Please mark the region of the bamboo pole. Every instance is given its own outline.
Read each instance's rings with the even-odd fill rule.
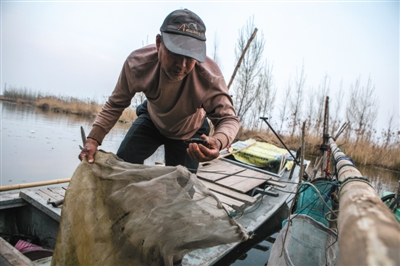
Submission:
[[[229,89],[232,84],[233,81],[240,66],[242,61],[244,58],[246,52],[250,45],[250,44],[255,37],[258,30],[256,27],[252,35],[248,41],[246,46],[242,53],[242,54],[238,61],[231,78],[227,87]]]
[[[18,184],[5,186],[0,186],[0,192],[5,191],[20,189],[35,187],[42,186],[58,184],[62,183],[66,183],[70,182],[71,178],[67,178],[63,179],[58,179],[46,181],[35,182],[22,184]]]
[[[361,179],[362,175],[353,165],[351,161],[337,146],[333,139],[329,137],[329,142],[338,171],[338,178],[341,182],[347,180],[341,187],[339,194],[339,214],[338,221],[339,243],[339,254],[338,265],[400,265],[400,225],[388,207],[383,203],[373,187],[367,182]]]

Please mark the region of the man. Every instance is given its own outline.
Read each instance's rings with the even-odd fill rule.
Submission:
[[[239,123],[224,79],[220,70],[215,62],[206,56],[206,39],[205,34],[206,28],[202,20],[194,12],[185,9],[173,11],[166,17],[160,29],[161,33],[156,36],[156,44],[146,46],[131,53],[125,62],[117,84],[112,94],[95,120],[84,147],[79,156],[80,159],[86,158],[90,164],[94,162],[94,155],[105,136],[117,122],[124,109],[130,105],[132,99],[137,92],[143,92],[148,99],[137,108],[137,118],[127,133],[118,150],[117,156],[128,162],[141,164],[156,151],[158,147],[164,144],[166,165],[174,166],[179,165],[186,166],[191,172],[196,173],[199,163],[217,158],[220,150],[232,143],[239,129]],[[208,145],[186,142],[191,138],[199,138],[208,141]],[[210,130],[206,117],[210,119],[215,127],[214,134],[208,137]]]

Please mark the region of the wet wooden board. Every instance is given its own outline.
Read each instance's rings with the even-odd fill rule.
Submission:
[[[232,189],[243,193],[246,193],[250,191],[254,188],[266,182],[266,175],[263,173],[258,172],[248,169],[240,173],[240,176],[237,176],[233,175],[217,181],[215,182],[218,184]]]
[[[211,182],[214,182],[218,180],[234,174],[237,174],[245,170],[243,167],[232,164],[231,163],[219,160],[214,161],[208,162],[199,167],[197,175],[198,177],[202,178]]]
[[[207,188],[215,192],[217,192],[226,196],[228,196],[234,199],[239,200],[249,205],[252,205],[258,200],[246,194],[241,193],[227,188],[214,183],[209,182],[205,180],[200,180]]]
[[[214,193],[221,202],[226,204],[231,207],[235,210],[241,210],[245,207],[245,203],[234,199],[230,197],[226,196],[216,192],[214,192]]]
[[[7,193],[1,193],[0,196],[0,210],[23,206],[27,204],[24,200],[19,197],[19,192],[9,192]]]
[[[25,190],[20,192],[20,197],[28,202],[48,215],[57,221],[60,221],[61,211],[61,206],[55,207],[54,208],[51,204],[47,204],[48,200],[55,201],[63,198],[63,194],[66,189],[61,188],[47,188],[35,190]]]
[[[0,236],[0,259],[1,265],[31,266],[36,265],[29,259],[20,252],[10,244],[2,238]]]

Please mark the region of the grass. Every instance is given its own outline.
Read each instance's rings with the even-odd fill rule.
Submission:
[[[10,88],[12,89],[6,89],[0,99],[1,100],[14,102],[22,104],[30,104],[42,109],[60,113],[73,114],[86,117],[95,117],[101,111],[102,105],[90,99],[80,99],[73,97],[69,97],[48,95],[44,95],[40,93],[35,93],[26,89]],[[136,119],[136,111],[131,107],[125,109],[118,122],[131,123]]]
[[[389,145],[380,145],[362,136],[369,136],[368,131],[357,140],[351,138],[343,134],[336,142],[340,149],[357,164],[379,167],[400,172],[400,136],[398,133]],[[14,88],[5,90],[3,96],[0,96],[0,100],[10,101],[22,104],[30,104],[46,110],[62,113],[79,115],[86,117],[95,117],[101,110],[102,106],[94,101],[89,99],[79,99],[71,97],[60,97],[45,95],[25,89],[17,89]],[[242,128],[237,135],[236,140],[245,140],[251,138],[255,139],[259,141],[264,141],[282,147],[281,143],[271,130],[264,130],[260,131],[254,130],[249,130]],[[309,156],[320,156],[321,153],[320,148],[322,141],[322,137],[317,135],[311,128],[305,134],[305,153]],[[301,144],[301,137],[284,132],[279,135],[289,149],[297,151]],[[134,108],[130,107],[124,111],[118,122],[131,123],[137,118],[136,113]]]
[[[357,144],[354,140],[350,139],[343,135],[335,141],[338,146],[347,156],[351,158],[356,165],[358,164],[383,168],[396,171],[400,171],[400,142],[399,138],[390,145],[386,147],[367,140],[359,140]],[[270,131],[258,131],[241,129],[237,136],[237,140],[245,140],[251,138],[255,139],[259,141],[264,141],[275,145],[283,148],[283,146],[275,135]],[[308,156],[321,156],[321,152],[320,147],[322,143],[322,138],[305,133],[305,154]],[[298,136],[293,137],[282,135],[281,138],[289,149],[296,151],[301,147],[301,138]]]

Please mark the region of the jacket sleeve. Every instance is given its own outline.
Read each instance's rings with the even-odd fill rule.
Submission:
[[[240,126],[239,120],[234,109],[232,100],[228,93],[228,89],[226,88],[225,81],[221,78],[219,82],[217,82],[216,87],[213,88],[211,93],[208,93],[207,99],[204,103],[204,109],[206,110],[207,116],[212,122],[215,127],[213,136],[218,139],[221,143],[221,149],[222,149],[230,145],[234,140],[239,130]]]
[[[93,124],[92,129],[88,136],[88,137],[96,140],[100,145],[105,137],[116,123],[122,114],[125,109],[130,105],[131,101],[135,94],[136,93],[129,89],[128,77],[130,69],[129,65],[127,61],[125,61],[124,65],[115,88],[111,95],[103,107],[101,111],[97,116]]]

